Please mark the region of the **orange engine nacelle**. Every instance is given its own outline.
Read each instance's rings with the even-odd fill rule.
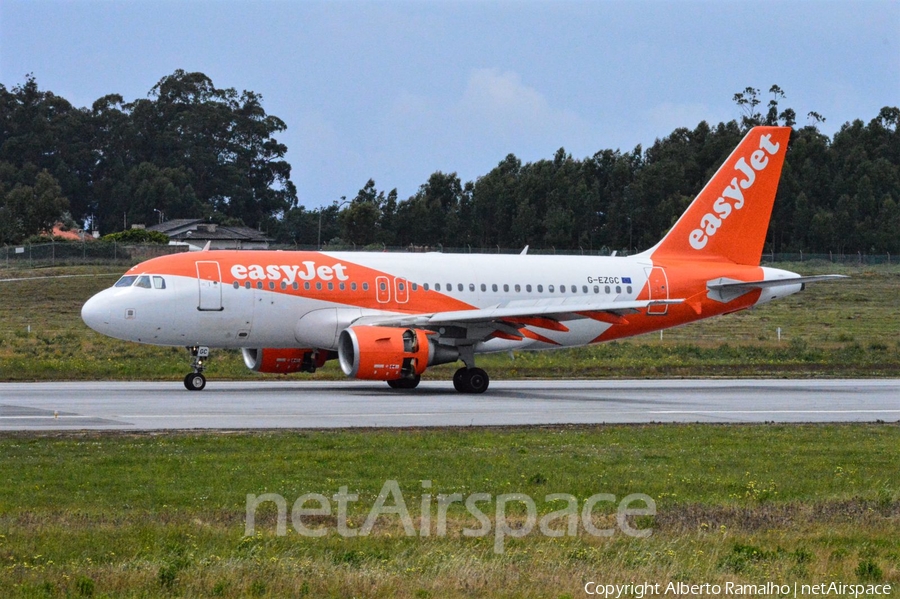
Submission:
[[[388,381],[420,375],[428,367],[432,346],[428,339],[428,333],[422,330],[396,328],[376,326],[359,326],[348,328],[341,332],[338,343],[338,357],[342,370],[346,375],[359,379]]]
[[[286,348],[269,348],[261,349],[243,348],[242,352],[245,364],[250,369],[257,372],[286,374],[298,372],[313,372],[324,364],[327,357],[327,352],[310,349]]]

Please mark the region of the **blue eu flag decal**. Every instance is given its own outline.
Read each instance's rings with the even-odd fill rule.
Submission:
[[[629,277],[623,277],[622,280],[624,284],[631,284],[632,282],[631,278]]]

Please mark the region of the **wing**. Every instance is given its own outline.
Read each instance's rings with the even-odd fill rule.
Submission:
[[[580,302],[566,303],[564,299],[558,302],[502,304],[483,309],[461,310],[426,314],[369,316],[358,319],[353,325],[396,326],[432,329],[455,327],[465,329],[467,341],[482,341],[494,336],[517,339],[528,336],[522,329],[527,326],[565,332],[569,330],[563,322],[587,318],[613,324],[627,324],[626,315],[635,313],[651,306],[683,303],[682,299],[669,300],[657,300],[609,302]]]

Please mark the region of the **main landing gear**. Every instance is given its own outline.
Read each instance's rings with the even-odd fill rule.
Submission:
[[[456,371],[453,377],[453,386],[459,393],[477,394],[484,393],[487,389],[489,385],[489,376],[485,371],[479,368],[475,367],[475,354],[473,345],[466,344],[459,346],[459,357],[464,362],[465,366]]]
[[[209,348],[204,346],[198,347],[188,347],[191,353],[192,359],[191,365],[193,372],[186,375],[184,379],[184,384],[185,388],[191,391],[200,391],[206,386],[206,379],[203,373],[205,366],[205,362],[209,356]]]
[[[485,371],[479,368],[473,368],[463,367],[456,371],[453,377],[453,384],[456,390],[461,393],[476,394],[480,394],[487,390],[489,383],[489,376]],[[402,389],[414,389],[419,385],[421,378],[418,374],[411,378],[403,378],[386,381],[392,389],[404,390]]]

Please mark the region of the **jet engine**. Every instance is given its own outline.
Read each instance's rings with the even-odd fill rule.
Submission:
[[[397,328],[378,326],[354,326],[341,331],[338,343],[338,357],[343,372],[347,375],[358,379],[390,381],[415,377],[425,371],[428,366],[456,361],[459,355],[457,349],[432,342],[429,338],[431,333],[422,330]]]
[[[299,372],[313,372],[324,364],[329,352],[310,349],[290,348],[267,348],[263,349],[243,348],[242,352],[245,365],[250,369],[257,372],[285,374]]]

